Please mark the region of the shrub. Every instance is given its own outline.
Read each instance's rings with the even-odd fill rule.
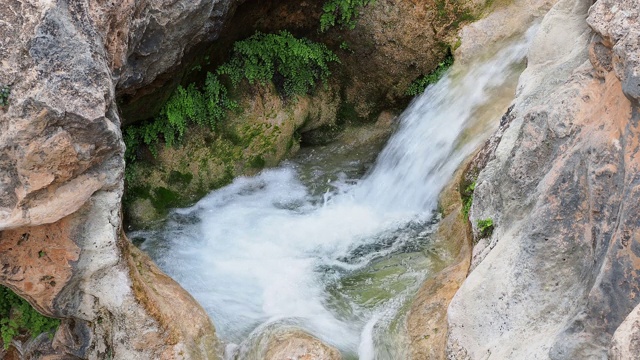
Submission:
[[[208,73],[203,90],[196,88],[195,84],[191,84],[186,88],[179,86],[161,110],[159,115],[152,121],[135,126],[130,126],[125,130],[124,139],[127,148],[125,156],[126,160],[130,162],[135,160],[136,156],[135,151],[142,144],[148,145],[153,155],[157,155],[157,144],[161,137],[167,146],[172,146],[181,140],[188,125],[192,123],[203,126],[207,126],[214,130],[224,120],[227,111],[237,107],[237,103],[229,98],[227,89],[214,74]]]
[[[411,84],[405,93],[408,96],[415,96],[423,93],[428,86],[435,83],[442,78],[445,73],[453,64],[454,60],[453,56],[449,53],[445,60],[439,63],[435,70],[434,70],[428,74],[418,78]]]
[[[259,32],[247,39],[235,43],[231,59],[219,67],[216,74],[207,73],[204,89],[199,89],[194,83],[185,87],[179,86],[162,108],[158,116],[151,121],[135,126],[128,126],[123,135],[126,147],[125,159],[130,163],[136,160],[136,150],[143,144],[148,146],[153,155],[157,156],[157,147],[160,140],[170,147],[181,140],[188,126],[192,124],[207,126],[213,130],[224,120],[228,111],[237,108],[238,104],[229,98],[227,87],[219,81],[218,76],[227,76],[235,87],[245,78],[250,84],[258,83],[263,84],[272,81],[277,85],[281,83],[279,89],[284,96],[291,96],[308,93],[321,81],[326,84],[330,75],[329,64],[333,62],[339,62],[339,58],[324,45],[316,43],[304,38],[298,39],[285,30],[277,34],[264,34]]]
[[[279,90],[286,96],[298,95],[308,93],[321,80],[325,85],[330,74],[329,66],[330,62],[339,62],[338,57],[323,44],[315,43],[305,38],[298,39],[285,30],[275,34],[266,34],[258,32],[249,38],[235,43],[232,56],[229,61],[218,68],[218,75],[228,75],[233,85],[237,85],[242,79],[246,79],[251,84],[259,83],[264,84],[270,81],[274,82]]]
[[[8,348],[13,338],[22,333],[29,333],[33,338],[44,332],[52,332],[59,326],[59,320],[46,317],[37,312],[27,301],[19,297],[12,291],[4,286],[0,286],[0,334],[3,343],[4,349]]]
[[[492,219],[491,218],[487,218],[485,219],[481,219],[477,220],[477,225],[479,232],[480,238],[484,238],[489,237],[491,236],[494,228],[494,224]]]
[[[335,25],[339,25],[347,28],[351,30],[355,28],[357,18],[360,12],[360,8],[368,5],[374,2],[376,0],[327,0],[323,6],[323,13],[320,18],[320,32],[324,32]]]

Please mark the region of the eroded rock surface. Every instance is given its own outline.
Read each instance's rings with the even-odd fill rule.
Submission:
[[[292,326],[281,324],[275,324],[265,328],[258,334],[243,348],[239,350],[238,358],[248,360],[339,360],[343,359],[341,353],[334,347],[326,344],[298,328]]]
[[[634,59],[638,56],[638,1],[602,1],[560,0],[545,17],[529,53],[527,69],[522,77],[512,113],[513,119],[490,161],[477,180],[471,219],[476,228],[476,220],[492,218],[495,228],[482,253],[474,258],[474,269],[453,299],[449,309],[448,358],[455,359],[606,359],[609,354],[615,358],[638,358],[632,344],[640,287],[637,277],[640,252],[639,215],[640,163],[636,154],[640,149],[639,115],[634,84],[639,69]]]
[[[133,260],[129,242],[122,236],[120,209],[124,165],[119,116],[115,102],[116,89],[123,91],[151,84],[157,76],[178,63],[185,49],[206,37],[215,37],[217,30],[237,1],[176,1],[164,2],[142,1],[48,1],[10,0],[0,3],[0,85],[10,85],[9,106],[0,107],[0,282],[11,288],[42,312],[63,319],[52,345],[56,355],[92,359],[133,359],[216,358],[218,349],[212,324],[200,306],[173,281],[160,272],[149,260]]]

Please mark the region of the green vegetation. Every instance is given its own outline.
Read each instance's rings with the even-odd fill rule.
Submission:
[[[477,220],[477,224],[479,232],[480,238],[483,238],[490,237],[492,233],[494,228],[494,224],[492,219],[490,218],[486,218],[488,219],[481,219]]]
[[[152,121],[136,126],[130,126],[125,130],[124,139],[127,149],[125,156],[126,160],[130,162],[135,160],[136,156],[135,151],[142,144],[148,145],[153,155],[157,155],[157,143],[161,137],[167,146],[171,146],[182,139],[188,125],[195,124],[202,126],[208,126],[214,131],[219,123],[224,120],[227,111],[237,108],[237,103],[229,98],[227,89],[214,74],[208,73],[206,79],[204,88],[200,90],[192,83],[185,89],[180,85],[163,107],[159,115]]]
[[[465,218],[468,218],[470,209],[473,202],[473,193],[475,189],[476,185],[476,182],[474,181],[466,187],[462,193],[461,193],[463,205],[462,211]]]
[[[325,32],[330,28],[337,25],[347,28],[351,30],[355,28],[356,21],[360,13],[361,8],[374,2],[376,0],[327,0],[323,6],[323,13],[320,18],[320,32]]]
[[[218,73],[229,76],[234,86],[238,84],[242,79],[246,79],[251,84],[259,83],[263,85],[272,80],[280,92],[287,96],[306,94],[315,86],[318,81],[326,82],[330,74],[329,63],[339,61],[338,57],[323,44],[316,43],[304,38],[298,39],[285,30],[275,34],[266,34],[258,32],[249,38],[234,44],[232,58],[226,63],[219,67]]]
[[[408,96],[415,96],[420,94],[424,92],[428,85],[436,83],[445,73],[453,64],[454,60],[453,55],[449,53],[445,60],[439,63],[435,70],[428,74],[418,78],[411,84],[405,93]]]
[[[10,86],[0,85],[0,107],[4,107],[9,105],[9,98],[11,91],[11,90]]]
[[[34,337],[44,332],[52,332],[59,326],[59,320],[46,317],[37,312],[27,301],[19,297],[12,291],[4,286],[0,286],[0,334],[5,350],[9,347],[12,339],[19,334],[27,333]]]
[[[316,43],[304,38],[298,39],[285,30],[275,34],[265,34],[258,32],[249,38],[235,43],[231,59],[219,67],[216,74],[208,73],[203,88],[199,88],[194,84],[178,88],[163,107],[158,116],[151,121],[135,126],[130,126],[125,130],[124,139],[127,148],[125,158],[130,163],[137,159],[136,151],[142,144],[147,145],[154,156],[156,156],[158,143],[162,140],[169,147],[181,141],[188,126],[192,125],[207,126],[213,130],[217,130],[220,124],[224,121],[228,111],[238,108],[238,104],[229,97],[229,90],[219,79],[226,76],[235,87],[243,80],[247,80],[250,84],[265,84],[271,80],[283,96],[301,95],[310,92],[319,81],[326,83],[330,75],[329,64],[333,62],[339,62],[339,58],[324,45]]]

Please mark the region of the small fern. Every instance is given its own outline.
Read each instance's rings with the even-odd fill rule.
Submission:
[[[480,238],[484,238],[489,237],[491,236],[494,228],[494,224],[493,219],[489,218],[485,219],[481,219],[477,220],[477,225],[479,233]]]
[[[11,91],[11,90],[10,86],[0,85],[0,107],[4,107],[9,105],[9,99]]]
[[[203,126],[207,126],[214,131],[219,123],[224,120],[227,111],[237,108],[237,103],[228,97],[228,90],[218,79],[216,75],[208,73],[205,83],[204,89],[200,90],[192,83],[186,88],[179,86],[161,110],[159,115],[153,120],[136,126],[129,126],[124,133],[124,139],[127,149],[125,155],[126,160],[130,162],[135,160],[136,156],[135,152],[137,148],[143,144],[147,145],[154,156],[157,156],[157,144],[160,139],[164,140],[166,146],[171,147],[182,139],[187,128],[191,123]]]
[[[465,218],[466,219],[468,219],[471,206],[472,206],[473,200],[473,194],[476,186],[476,182],[475,181],[473,182],[467,186],[461,194],[463,205],[462,211]]]
[[[218,75],[228,75],[234,86],[239,84],[242,79],[246,79],[250,84],[265,84],[272,80],[286,97],[308,93],[320,81],[326,84],[327,80],[330,75],[329,63],[334,62],[339,63],[339,58],[323,44],[315,43],[305,38],[298,39],[285,30],[275,34],[266,34],[258,32],[249,38],[235,43],[231,60],[218,68]],[[277,83],[280,78],[282,84]]]
[[[37,312],[27,301],[19,297],[12,291],[4,286],[0,286],[0,335],[5,351],[9,346],[12,339],[16,336],[25,333],[27,333],[34,337],[44,332],[52,332],[59,326],[59,320],[46,317]]]
[[[405,93],[405,95],[410,96],[415,96],[423,93],[428,86],[435,83],[442,78],[442,77],[446,72],[453,64],[454,60],[453,56],[450,53],[445,60],[439,63],[435,70],[430,73],[419,78],[414,81],[409,87]]]

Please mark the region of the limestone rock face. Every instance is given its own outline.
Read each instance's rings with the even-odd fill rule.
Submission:
[[[638,354],[640,354],[640,305],[638,305],[627,317],[624,321],[618,328],[614,334],[609,352],[609,359],[622,360],[622,359],[629,360],[637,358]]]
[[[527,69],[521,77],[509,128],[505,131],[492,159],[478,177],[470,219],[475,228],[478,219],[492,218],[495,228],[482,253],[472,259],[475,267],[453,299],[449,308],[448,358],[455,359],[605,359],[609,356],[625,359],[638,358],[632,342],[637,339],[638,271],[640,251],[639,210],[640,161],[636,155],[640,147],[639,111],[634,84],[640,69],[637,65],[639,30],[637,1],[605,1],[561,0],[546,14],[530,50]]]
[[[588,23],[599,36],[599,41],[594,44],[595,48],[592,52],[591,60],[595,67],[609,71],[611,66],[622,83],[623,93],[638,106],[640,102],[640,39],[638,35],[639,22],[638,17],[638,2],[631,0],[616,1],[610,0],[600,0],[590,9]]]
[[[155,81],[158,76],[179,65],[186,51],[202,42],[216,40],[224,24],[233,13],[234,9],[244,0],[148,1],[135,1],[129,0],[116,2],[102,0],[88,3],[88,15],[96,25],[98,33],[107,34],[104,40],[110,66],[117,81],[117,90],[122,93],[128,93],[148,85]]]
[[[119,115],[115,103],[115,91],[125,91],[149,84],[161,73],[177,63],[185,49],[206,37],[213,37],[237,1],[65,1],[8,0],[0,5],[0,86],[10,86],[9,104],[0,109],[0,284],[8,286],[45,314],[61,318],[62,322],[52,344],[57,355],[91,359],[163,359],[184,358],[211,359],[217,357],[217,344],[212,324],[200,306],[183,290],[140,254],[133,258],[134,251],[122,234],[120,210],[124,164]]]

